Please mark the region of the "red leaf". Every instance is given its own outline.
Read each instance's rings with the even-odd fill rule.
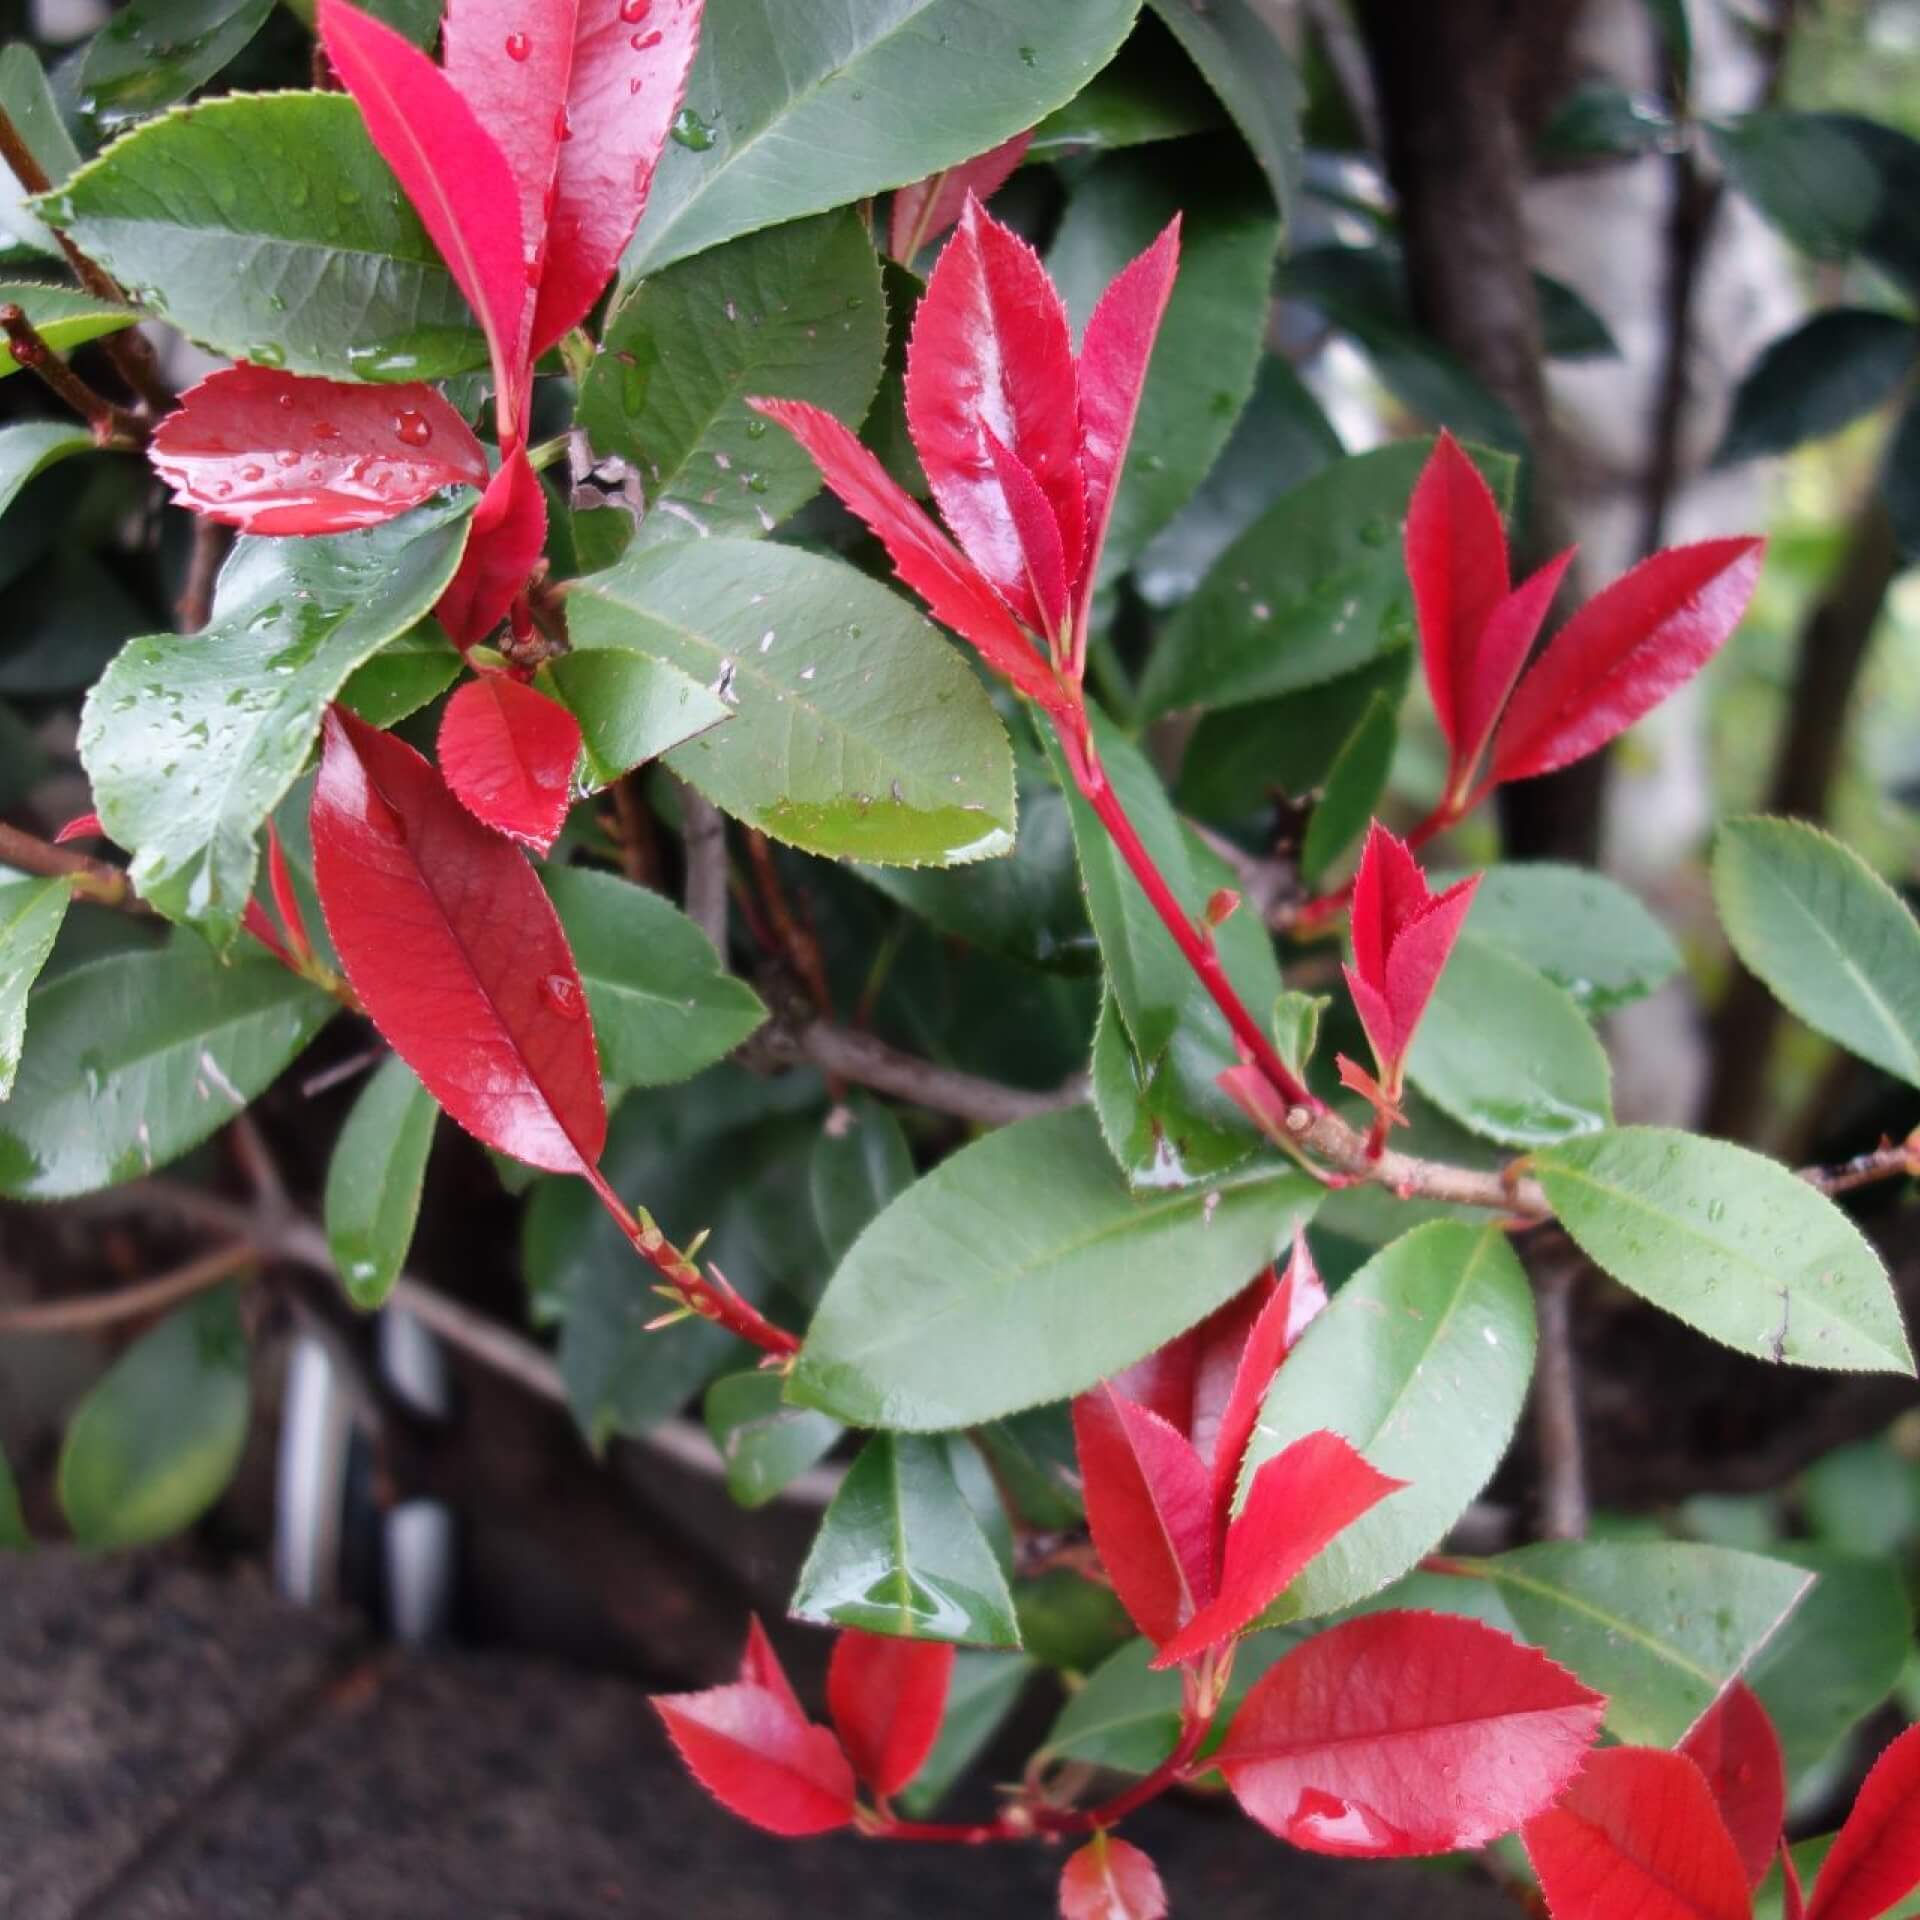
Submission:
[[[1556,1920],[1748,1920],[1752,1902],[1739,1854],[1721,1819],[1703,1773],[1684,1753],[1618,1746],[1593,1752],[1579,1778],[1558,1805],[1527,1822],[1523,1841]]]
[[[1198,1657],[1246,1627],[1273,1602],[1321,1549],[1382,1499],[1408,1484],[1381,1474],[1341,1437],[1323,1430],[1303,1437],[1261,1466],[1251,1482],[1247,1503],[1228,1525],[1216,1594],[1160,1651],[1152,1664],[1159,1669]]]
[[[918,1772],[937,1738],[950,1684],[955,1649],[950,1644],[911,1640],[848,1630],[839,1636],[829,1666],[828,1699],[833,1723],[857,1774],[881,1797],[891,1796],[909,1783]]]
[[[483,327],[491,351],[502,442],[511,445],[521,437],[526,367],[526,324],[530,311],[529,258],[519,213],[517,182],[504,152],[445,74],[401,35],[342,0],[320,0],[318,15],[325,50],[336,72],[359,106],[373,143],[391,168]]]
[[[1882,1754],[1869,1773],[1850,1814],[1820,1870],[1809,1909],[1809,1920],[1873,1920],[1906,1896],[1920,1881],[1920,1726],[1909,1727]]]
[[[1759,573],[1763,542],[1736,537],[1658,551],[1594,597],[1572,617],[1521,681],[1497,732],[1492,777],[1500,782],[1545,774],[1577,760],[1606,744],[1695,674],[1729,637],[1745,610]]]
[[[1140,1631],[1158,1644],[1170,1640],[1188,1618],[1212,1598],[1209,1490],[1207,1471],[1187,1440],[1165,1420],[1103,1385],[1073,1401],[1073,1419],[1088,1520],[1095,1547],[1119,1598]]]
[[[1472,704],[1479,673],[1478,651],[1487,623],[1509,589],[1509,561],[1499,507],[1486,481],[1450,433],[1442,431],[1409,499],[1403,542],[1406,568],[1414,598],[1425,673],[1439,726],[1458,758],[1471,730],[1463,717]]]
[[[329,932],[350,980],[377,1028],[453,1118],[486,1144],[545,1171],[578,1172],[597,1161],[605,1140],[606,1116],[585,992],[558,918],[523,854],[460,807],[434,768],[411,748],[337,706],[329,710],[311,812],[315,880]]]
[[[1004,498],[1021,561],[1026,590],[1037,615],[1037,630],[1050,636],[1064,632],[1071,609],[1070,588],[1059,530],[1050,505],[1033,474],[987,427],[981,431]]]
[[[970,194],[985,203],[1011,176],[1023,160],[1032,138],[1031,129],[977,157],[894,192],[890,211],[888,250],[893,258],[909,266],[926,245],[953,226],[960,218]]]
[[[1080,570],[1082,617],[1087,608],[1157,334],[1170,296],[1178,265],[1180,221],[1177,215],[1150,247],[1117,275],[1099,299],[1085,329],[1077,369],[1087,508],[1086,556]]]
[[[1745,1869],[1749,1886],[1758,1888],[1780,1847],[1786,1807],[1786,1782],[1780,1741],[1763,1705],[1744,1682],[1736,1680],[1692,1729],[1677,1749],[1701,1767]]]
[[[856,1791],[852,1771],[832,1733],[799,1717],[779,1694],[757,1685],[737,1684],[689,1694],[655,1697],[652,1702],[689,1771],[725,1807],[753,1825],[785,1837],[813,1836],[851,1823]]]
[[[470,678],[454,694],[446,708],[439,733],[438,756],[443,777],[459,802],[487,825],[545,855],[562,828],[573,794],[573,778],[582,747],[581,730],[571,711],[532,688],[498,673]]]
[[[148,457],[178,504],[215,521],[261,535],[325,535],[371,526],[398,516],[439,490],[459,483],[485,489],[489,479],[485,451],[460,416],[433,387],[359,385],[305,377],[244,363],[216,372],[188,391],[155,431]]]
[[[446,73],[503,150],[516,178],[522,230],[534,255],[538,284],[529,351],[535,358],[584,316],[612,272],[645,204],[652,174],[681,100],[700,32],[701,0],[459,0],[448,12],[445,34]]]
[[[1029,471],[1052,511],[1067,578],[1080,580],[1087,503],[1080,459],[1077,390],[1067,315],[1034,250],[969,199],[956,233],[941,253],[916,314],[907,360],[906,403],[911,435],[944,518],[969,556],[1019,618],[1035,632],[1051,632],[1030,590],[1015,518],[990,456],[986,435],[996,436]]]
[[[1449,770],[1450,790],[1464,802],[1473,776],[1555,598],[1574,554],[1571,549],[1547,562],[1496,606],[1481,632],[1474,658],[1474,676],[1462,691],[1458,712],[1459,733]]]
[[[817,407],[794,401],[754,398],[748,404],[788,429],[815,460],[831,490],[883,541],[899,579],[924,599],[935,618],[967,639],[996,671],[1050,712],[1062,712],[1065,695],[990,585],[918,503],[893,481],[875,456],[840,421]]]
[[[792,1716],[803,1721],[806,1717],[787,1675],[758,1615],[749,1616],[748,1638],[743,1650],[738,1679],[742,1684],[761,1687],[777,1696],[790,1708]]]
[[[104,832],[97,812],[90,811],[75,816],[58,829],[54,836],[54,844],[66,844],[78,839],[104,837]]]
[[[267,824],[269,884],[273,899],[292,952],[304,958],[312,955],[311,941],[305,924],[303,911],[293,880],[280,835],[270,817]]]
[[[1798,1870],[1790,1847],[1784,1838],[1779,1845],[1778,1856],[1782,1878],[1782,1920],[1805,1920],[1805,1899]]]
[[[463,650],[485,639],[501,623],[540,558],[546,537],[547,511],[543,489],[522,448],[513,448],[488,486],[475,513],[461,565],[434,610],[448,636]]]
[[[1359,1618],[1321,1632],[1269,1670],[1243,1703],[1216,1758],[1246,1812],[1282,1838],[1310,1851],[1363,1856],[1411,1855],[1480,1846],[1520,1825],[1548,1805],[1574,1775],[1598,1727],[1605,1701],[1544,1655],[1468,1618],[1389,1612]]]
[[[1137,1847],[1103,1830],[1065,1861],[1060,1879],[1059,1910],[1063,1920],[1163,1920],[1169,1911],[1165,1890],[1150,1858]]]

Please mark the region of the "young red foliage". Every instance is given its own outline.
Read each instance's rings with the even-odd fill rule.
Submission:
[[[1224,1548],[1215,1573],[1215,1595],[1159,1651],[1152,1665],[1159,1669],[1199,1657],[1244,1629],[1272,1604],[1315,1555],[1378,1502],[1407,1484],[1379,1473],[1340,1436],[1324,1431],[1307,1435],[1261,1466],[1251,1482],[1246,1503],[1225,1529]]]
[[[342,0],[320,0],[318,18],[323,44],[334,69],[359,106],[374,145],[393,171],[471,306],[488,341],[496,384],[496,407],[503,447],[522,437],[527,366],[528,252],[518,206],[518,186],[508,160],[466,99],[439,68],[401,35]]]
[[[1169,1910],[1165,1891],[1152,1860],[1137,1847],[1103,1830],[1067,1859],[1062,1869],[1059,1892],[1059,1910],[1063,1920],[1163,1920]]]
[[[436,616],[454,643],[465,649],[485,639],[505,617],[541,556],[547,529],[546,501],[540,481],[521,448],[513,449],[493,477],[472,519],[468,541],[458,570],[435,608]]]
[[[1780,1847],[1786,1809],[1786,1785],[1784,1761],[1778,1737],[1763,1705],[1744,1682],[1736,1680],[1690,1731],[1678,1750],[1694,1761],[1704,1774],[1743,1864],[1750,1887],[1759,1887]]]
[[[1783,1838],[1778,1851],[1782,1880],[1782,1920],[1805,1920],[1805,1898],[1797,1867],[1793,1858],[1791,1848]]]
[[[153,467],[172,490],[175,503],[216,521],[261,535],[320,535],[371,526],[396,517],[443,488],[461,484],[486,489],[489,477],[485,451],[461,417],[433,387],[358,385],[300,376],[243,362],[212,374],[182,396],[181,405],[158,424],[148,453]]]
[[[1627,1747],[1597,1750],[1560,1804],[1528,1821],[1522,1837],[1555,1920],[1618,1920],[1629,1913],[1637,1920],[1749,1920],[1751,1902],[1746,1872],[1701,1769],[1683,1753]]]
[[[750,1615],[748,1636],[737,1677],[741,1682],[758,1686],[776,1694],[790,1709],[794,1717],[805,1720],[805,1713],[758,1615]]]
[[[1390,1612],[1358,1618],[1315,1635],[1264,1675],[1237,1713],[1215,1760],[1246,1812],[1280,1837],[1309,1851],[1375,1857],[1422,1854],[1483,1845],[1541,1813],[1572,1779],[1598,1729],[1605,1702],[1545,1655],[1469,1618]]]
[[[459,805],[435,769],[411,748],[337,706],[329,710],[311,812],[315,880],[329,931],[348,977],[377,1028],[454,1119],[486,1144],[545,1171],[577,1172],[596,1163],[605,1141],[606,1112],[584,988],[556,913],[523,855]]]
[[[54,843],[64,845],[79,839],[104,837],[103,829],[97,812],[90,811],[75,816],[59,828],[54,835]]]
[[[893,193],[889,217],[888,250],[894,259],[909,266],[925,246],[952,227],[960,218],[970,195],[985,203],[1013,174],[1024,158],[1032,138],[1031,129],[978,156]]]
[[[570,710],[529,686],[497,673],[475,676],[457,689],[445,708],[438,740],[440,771],[457,799],[482,822],[544,855],[560,832],[573,796],[573,780],[583,744],[579,724]]]
[[[1740,622],[1757,580],[1764,542],[1732,537],[1657,552],[1592,598],[1567,622],[1520,682],[1496,731],[1491,779],[1500,782],[1546,774],[1596,751],[1658,704],[1703,667]]]
[[[1809,1920],[1875,1920],[1920,1884],[1920,1726],[1909,1727],[1881,1754],[1865,1781],[1848,1818],[1820,1870],[1808,1910]]]
[[[1380,1071],[1381,1088],[1388,1101],[1398,1101],[1407,1051],[1469,910],[1480,879],[1476,874],[1435,896],[1408,846],[1376,821],[1371,825],[1353,891],[1351,925],[1354,959],[1343,971]]]
[[[280,834],[270,818],[267,825],[269,883],[276,910],[286,932],[289,948],[297,959],[304,961],[311,958],[313,949]]]
[[[882,1799],[907,1785],[920,1770],[938,1735],[950,1684],[955,1652],[951,1644],[881,1636],[849,1629],[838,1637],[828,1671],[828,1702],[833,1724],[858,1776]]]

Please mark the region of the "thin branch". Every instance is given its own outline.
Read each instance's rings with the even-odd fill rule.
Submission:
[[[725,963],[729,947],[728,876],[724,818],[716,807],[688,783],[678,783],[686,867],[684,907],[689,917],[705,932]]]
[[[146,422],[101,395],[82,378],[47,343],[18,303],[0,304],[0,328],[4,330],[16,365],[32,373],[63,403],[87,423],[98,447],[134,452],[145,445],[148,436]]]
[[[205,1254],[164,1275],[113,1292],[74,1297],[0,1309],[0,1336],[92,1332],[127,1320],[157,1313],[216,1285],[259,1260],[259,1249],[249,1241],[240,1241]]]
[[[631,772],[614,781],[609,790],[614,810],[613,828],[616,832],[622,869],[627,879],[637,885],[653,886],[657,878],[658,852],[652,822],[638,789],[637,774]]]
[[[984,1126],[996,1126],[1084,1104],[1089,1094],[1085,1075],[1076,1075],[1053,1091],[1033,1092],[934,1064],[896,1049],[873,1035],[822,1021],[807,1025],[800,1037],[801,1052],[829,1075],[881,1093]]]
[[[1838,1196],[1887,1179],[1903,1176],[1920,1177],[1920,1131],[1899,1144],[1884,1144],[1878,1149],[1859,1155],[1835,1168],[1808,1167],[1801,1170],[1800,1177],[1828,1196]]]
[[[1573,1299],[1582,1262],[1570,1249],[1555,1249],[1544,1257],[1535,1279],[1538,1349],[1533,1386],[1535,1429],[1540,1460],[1542,1538],[1553,1540],[1583,1539],[1590,1519],[1579,1408],[1578,1368],[1573,1327]]]
[[[110,865],[0,822],[0,864],[32,875],[73,878],[75,896],[137,915],[149,915],[153,910],[135,893],[125,872]]]
[[[1417,1198],[1484,1209],[1531,1222],[1551,1217],[1551,1209],[1537,1180],[1518,1174],[1516,1165],[1493,1171],[1467,1168],[1387,1150],[1376,1156],[1369,1154],[1366,1135],[1329,1109],[1314,1117],[1302,1108],[1291,1109],[1286,1118],[1292,1144],[1310,1149],[1349,1184],[1376,1183],[1401,1198]]]
[[[229,530],[212,520],[196,515],[187,573],[175,606],[176,627],[182,634],[197,634],[205,628],[211,616],[214,587],[221,565],[230,545]]]

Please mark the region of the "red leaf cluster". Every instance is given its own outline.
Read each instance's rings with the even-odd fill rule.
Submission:
[[[888,231],[888,250],[896,261],[909,266],[924,248],[958,222],[970,196],[984,203],[1012,176],[1024,158],[1033,137],[1031,129],[970,160],[898,190],[892,195]]]

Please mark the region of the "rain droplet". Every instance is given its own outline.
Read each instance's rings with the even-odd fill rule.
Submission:
[[[247,463],[240,467],[239,471],[241,479],[249,484],[255,484],[265,478],[265,468],[255,463]]]
[[[705,121],[690,107],[683,107],[671,128],[671,137],[677,144],[694,151],[708,151],[715,145],[716,137],[713,127]]]
[[[432,439],[432,427],[425,417],[416,410],[403,410],[395,415],[393,424],[396,437],[409,447],[425,447]]]
[[[745,429],[747,438],[756,440],[763,437],[767,431],[768,424],[766,420],[756,416],[747,421]]]
[[[1023,45],[1018,50],[1018,56],[1023,64],[1031,68],[1037,64],[1037,52],[1035,48]]]
[[[621,0],[619,14],[622,21],[629,25],[638,25],[646,19],[651,10],[652,0]]]
[[[663,36],[658,29],[643,34],[637,33],[630,37],[630,45],[635,51],[645,52],[660,44]]]
[[[556,1012],[571,1020],[578,1020],[585,1011],[578,982],[564,974],[554,973],[546,976],[541,981],[540,990],[543,1001]]]
[[[524,62],[529,58],[532,50],[532,44],[529,36],[523,32],[514,32],[507,36],[504,45],[507,56],[515,62]]]
[[[555,114],[554,129],[554,138],[561,143],[572,138],[570,119],[566,106],[562,105]]]

